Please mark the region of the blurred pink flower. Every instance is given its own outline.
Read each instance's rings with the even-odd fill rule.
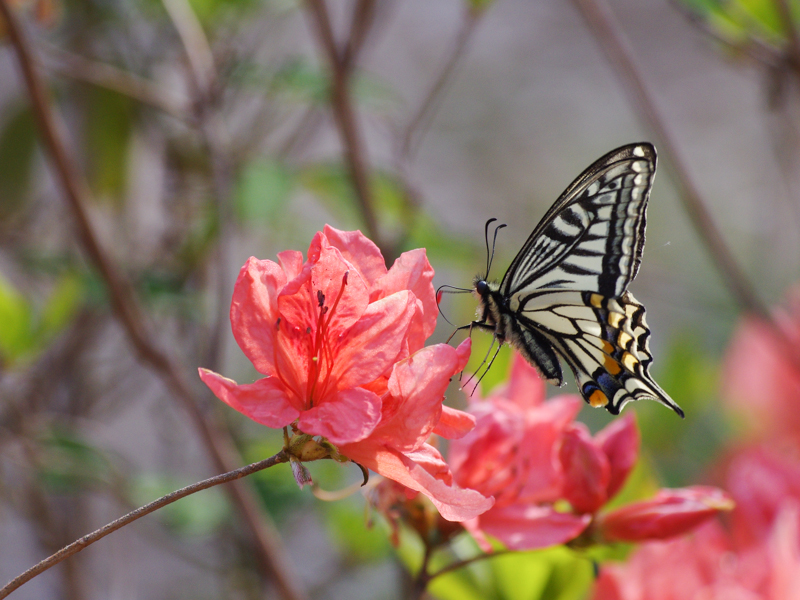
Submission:
[[[469,355],[469,341],[457,349],[444,344],[423,348],[424,343],[434,330],[438,311],[432,285],[433,271],[422,249],[404,253],[388,271],[378,248],[359,232],[343,232],[327,226],[311,242],[305,263],[299,251],[280,252],[279,263],[251,258],[242,269],[234,289],[230,315],[235,339],[259,372],[267,376],[251,384],[240,384],[202,368],[199,376],[220,399],[257,422],[276,429],[292,424],[302,433],[323,437],[338,447],[340,454],[431,497],[447,519],[460,520],[473,517],[491,506],[492,501],[471,490],[463,490],[453,485],[451,473],[438,452],[424,441],[434,432],[451,437],[465,434],[475,423],[470,415],[442,406],[443,394],[452,375],[462,369]]]
[[[465,525],[486,550],[490,547],[484,535],[494,536],[513,550],[531,549],[565,543],[582,536],[581,543],[660,538],[683,534],[721,509],[731,506],[718,489],[663,490],[654,500],[621,508],[606,515],[599,511],[620,490],[638,457],[639,435],[634,418],[630,415],[617,419],[593,437],[585,425],[573,420],[583,404],[578,396],[563,396],[544,401],[544,385],[533,368],[519,356],[515,357],[509,384],[484,400],[476,397],[471,401],[470,410],[477,418],[476,428],[470,435],[451,444],[450,459],[457,483],[496,498],[495,507]]]
[[[681,600],[685,598],[700,598],[708,600],[796,600],[800,595],[800,503],[797,491],[797,466],[776,456],[769,457],[760,450],[748,450],[733,459],[729,466],[728,479],[736,507],[731,514],[729,530],[724,529],[718,521],[708,523],[686,538],[644,544],[623,564],[603,566],[592,600]]]
[[[693,530],[721,511],[730,511],[734,506],[732,498],[717,488],[705,486],[695,486],[681,489],[661,489],[653,499],[626,505],[609,513],[600,515],[595,525],[603,540],[612,541],[640,542],[650,540],[668,539]]]
[[[800,397],[800,287],[789,294],[785,306],[773,314],[774,325],[754,317],[747,317],[740,324],[730,344],[724,365],[722,397],[745,415],[747,424],[754,429],[757,435],[767,435],[773,440],[777,434],[800,440],[800,412],[797,408]],[[780,329],[781,335],[773,328],[776,324]]]

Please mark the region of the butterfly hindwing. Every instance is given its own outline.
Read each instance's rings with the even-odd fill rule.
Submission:
[[[649,367],[653,360],[649,348],[650,331],[645,320],[645,309],[629,292],[618,298],[608,298],[594,292],[566,291],[542,291],[529,297],[525,305],[520,307],[516,317],[522,326],[540,332],[574,372],[582,396],[592,406],[605,408],[615,415],[630,401],[648,398],[664,403],[683,417],[683,412],[649,375]],[[512,343],[518,347],[525,340],[513,339]]]
[[[587,169],[570,185],[543,217],[513,261],[499,285],[486,282],[485,278],[476,278],[475,291],[481,299],[481,318],[473,324],[492,330],[499,341],[512,343],[551,383],[563,383],[559,358],[566,362],[575,375],[580,392],[587,402],[616,414],[630,401],[647,398],[661,402],[683,417],[683,411],[656,383],[648,372],[653,359],[648,346],[650,331],[645,321],[645,310],[626,289],[638,272],[644,245],[647,203],[656,167],[656,149],[647,142],[625,146],[606,154]]]
[[[611,152],[594,163],[569,186],[536,227],[510,266],[500,286],[501,293],[508,297],[537,289],[553,288],[595,291],[608,296],[620,296],[637,273],[644,244],[646,206],[656,167],[656,152],[651,144],[642,143],[627,146]]]

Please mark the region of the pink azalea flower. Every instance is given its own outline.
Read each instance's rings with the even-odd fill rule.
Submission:
[[[800,413],[797,409],[797,400],[800,396],[800,287],[789,295],[785,307],[775,311],[773,318],[782,333],[782,337],[777,334],[772,325],[753,317],[746,317],[739,326],[729,347],[724,367],[723,386],[723,397],[745,415],[747,423],[754,429],[756,434],[767,435],[772,439],[778,434],[800,440]]]
[[[735,505],[729,496],[717,488],[704,486],[695,486],[690,488],[676,489],[661,489],[653,499],[627,505],[599,517],[596,524],[597,529],[604,540],[611,541],[640,542],[649,540],[668,539],[693,530],[720,512],[732,510]]]
[[[763,462],[763,457],[748,451],[730,463],[728,478],[740,485],[730,488],[737,505],[731,516],[729,529],[725,531],[718,521],[709,522],[687,537],[663,542],[646,543],[639,547],[626,563],[603,567],[593,595],[593,600],[681,600],[685,598],[700,598],[711,600],[796,600],[800,587],[800,504],[796,496],[767,493],[764,484],[773,483],[785,490],[792,480],[783,480],[779,475],[781,467]],[[757,525],[749,522],[750,517],[757,517]],[[783,475],[791,477],[792,473],[784,471]],[[748,488],[747,483],[754,485],[754,489]]]
[[[469,355],[469,342],[456,349],[443,344],[422,348],[434,329],[438,312],[432,285],[433,271],[422,249],[404,253],[388,271],[378,248],[359,232],[343,232],[327,226],[311,242],[305,263],[300,252],[288,251],[278,254],[279,262],[250,258],[242,269],[235,286],[230,312],[234,338],[259,372],[266,376],[250,384],[240,384],[203,368],[199,376],[220,399],[257,422],[276,429],[292,424],[303,433],[324,438],[337,446],[340,454],[431,497],[447,519],[456,520],[471,518],[491,506],[492,501],[473,491],[454,487],[448,467],[436,450],[424,442],[432,432],[452,437],[465,434],[475,423],[469,415],[442,406],[443,394],[451,376],[462,369]]]
[[[509,383],[483,401],[476,392],[471,399],[470,410],[477,419],[476,428],[470,435],[451,443],[449,456],[451,467],[459,484],[495,498],[495,507],[465,525],[485,550],[491,549],[485,538],[487,534],[496,537],[512,549],[532,549],[563,543],[577,537],[591,521],[591,516],[557,511],[553,504],[562,497],[563,472],[558,453],[560,443],[565,431],[582,406],[582,400],[576,396],[563,396],[544,402],[544,385],[533,368],[518,356],[514,361]]]
[[[562,396],[544,402],[544,384],[526,361],[516,356],[509,385],[492,394],[487,400],[473,399],[470,409],[477,418],[476,428],[470,435],[451,444],[451,464],[458,483],[496,498],[494,507],[466,525],[485,549],[489,548],[484,535],[494,536],[511,549],[532,549],[568,542],[582,536],[582,544],[609,541],[655,539],[683,534],[719,511],[732,506],[716,488],[691,488],[687,490],[664,490],[651,501],[628,506],[605,515],[600,510],[621,488],[638,457],[639,433],[632,415],[617,419],[593,437],[584,424],[573,421],[582,405],[578,396]]]

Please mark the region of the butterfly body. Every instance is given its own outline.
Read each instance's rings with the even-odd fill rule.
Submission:
[[[644,246],[647,201],[656,167],[656,149],[646,142],[624,146],[605,155],[584,171],[564,192],[545,215],[516,256],[499,284],[486,281],[487,276],[475,278],[473,290],[479,300],[479,317],[471,326],[489,330],[498,342],[511,344],[552,384],[563,385],[563,375],[559,359],[563,360],[574,373],[582,396],[591,406],[602,407],[616,415],[628,401],[649,398],[661,402],[683,417],[683,411],[655,382],[648,373],[652,358],[648,346],[650,331],[644,319],[644,307],[626,290],[638,271]]]

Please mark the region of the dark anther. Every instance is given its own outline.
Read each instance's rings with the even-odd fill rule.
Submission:
[[[349,271],[346,271],[343,276],[343,282],[342,280],[343,285],[346,285],[348,280]]]
[[[321,308],[324,304],[325,297],[321,290],[318,290],[317,293],[318,304]]]
[[[312,331],[311,327],[307,327],[306,332],[308,334],[310,334]]]
[[[281,318],[279,317],[276,322],[276,329],[279,329],[280,323],[281,322]]]

